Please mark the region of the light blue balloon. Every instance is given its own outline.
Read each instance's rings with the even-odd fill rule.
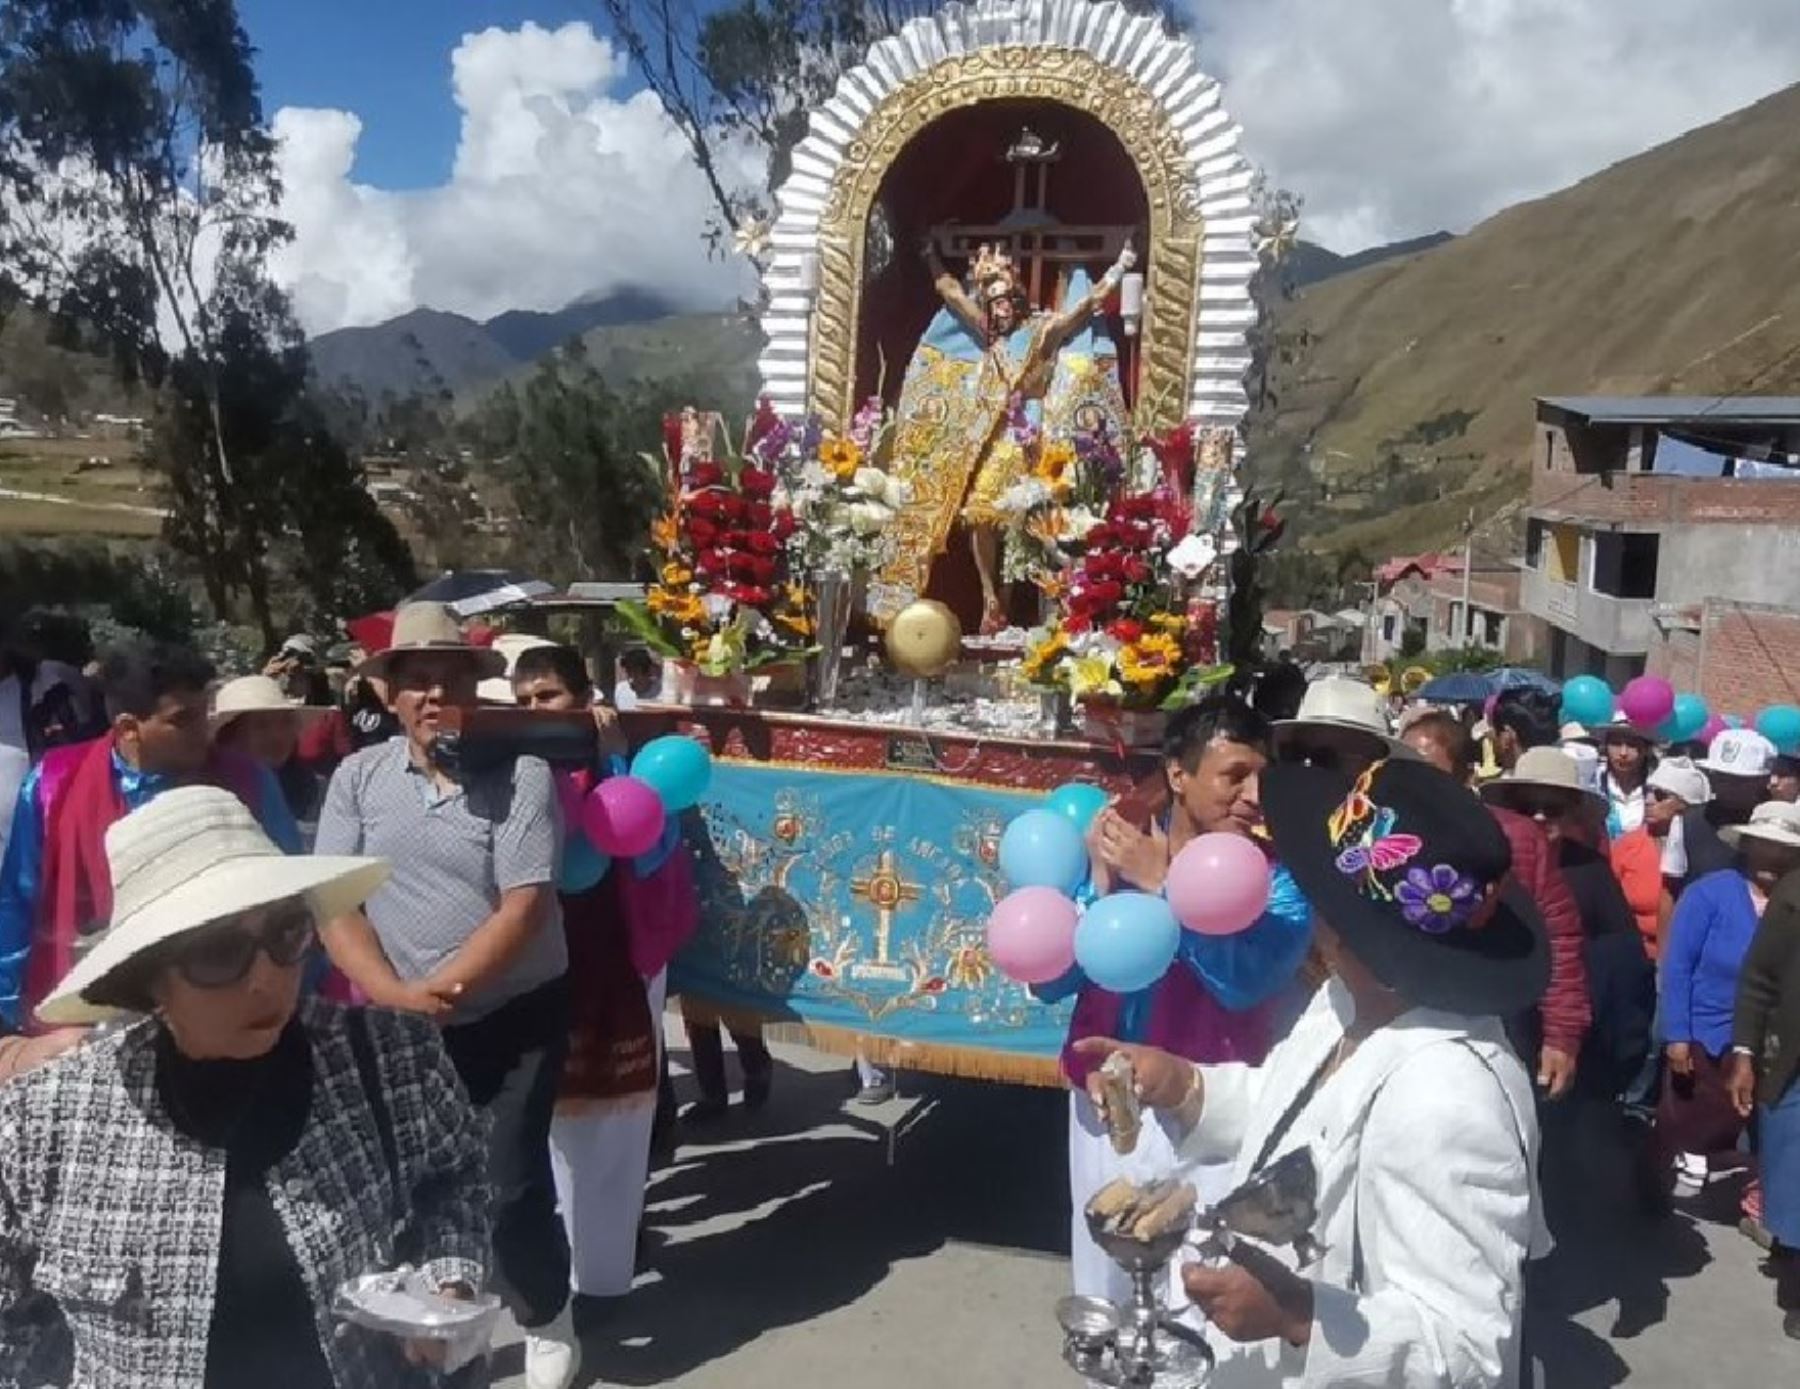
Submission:
[[[1724,720],[1728,727],[1735,729],[1743,728],[1746,725],[1744,719],[1740,716],[1729,714],[1724,716]]]
[[[1676,696],[1673,711],[1664,724],[1667,734],[1667,740],[1673,742],[1684,742],[1695,738],[1705,726],[1710,717],[1710,711],[1703,697],[1692,693],[1681,693]]]
[[[1000,870],[1012,889],[1036,886],[1051,887],[1073,896],[1088,873],[1088,854],[1081,834],[1069,819],[1049,809],[1032,809],[1015,818],[1003,834],[999,851]]]
[[[709,750],[693,738],[680,735],[665,735],[645,744],[631,762],[630,773],[657,791],[668,814],[677,814],[697,804],[709,787],[712,773],[712,758]]]
[[[1056,788],[1048,797],[1047,808],[1067,818],[1084,836],[1097,815],[1107,805],[1109,797],[1105,790],[1089,783],[1071,782]]]
[[[612,858],[594,846],[584,833],[573,831],[565,838],[562,862],[557,885],[561,893],[576,894],[586,892],[599,883],[611,866]]]
[[[1562,693],[1562,708],[1566,720],[1592,727],[1607,724],[1613,716],[1615,704],[1613,692],[1603,679],[1590,675],[1581,675],[1571,679],[1564,685]]]
[[[1114,993],[1127,994],[1147,989],[1161,979],[1174,961],[1179,947],[1181,928],[1167,902],[1161,897],[1134,891],[1122,891],[1101,898],[1090,907],[1078,923],[1075,938],[1075,955],[1078,966],[1093,983]]]
[[[1800,752],[1800,707],[1787,704],[1767,706],[1758,714],[1755,727],[1783,755],[1794,755]]]

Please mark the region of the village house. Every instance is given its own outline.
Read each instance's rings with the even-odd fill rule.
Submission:
[[[1557,678],[1592,672],[1618,687],[1641,672],[1661,674],[1727,712],[1750,714],[1766,703],[1794,701],[1800,653],[1800,398],[1546,398],[1538,400],[1522,602],[1550,627],[1546,669]]]

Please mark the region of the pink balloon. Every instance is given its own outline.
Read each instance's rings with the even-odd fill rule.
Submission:
[[[660,796],[647,783],[630,776],[614,776],[602,780],[587,796],[583,809],[582,823],[588,838],[595,847],[614,857],[633,857],[646,852],[657,844],[663,832],[666,816]]]
[[[1675,690],[1668,681],[1652,676],[1640,676],[1628,682],[1619,698],[1619,707],[1631,724],[1641,731],[1653,731],[1663,723],[1674,710]]]
[[[1073,901],[1054,887],[1037,886],[1018,889],[997,903],[989,918],[986,934],[987,950],[996,967],[1011,979],[1027,985],[1049,983],[1066,973],[1075,963],[1074,942],[1079,910]]]
[[[1266,856],[1249,838],[1218,832],[1201,835],[1185,846],[1170,863],[1164,893],[1179,922],[1186,928],[1206,935],[1230,935],[1247,929],[1265,912],[1270,894],[1271,874]]]
[[[1714,738],[1720,733],[1727,730],[1731,726],[1723,715],[1713,712],[1694,739],[1700,743],[1709,746]]]

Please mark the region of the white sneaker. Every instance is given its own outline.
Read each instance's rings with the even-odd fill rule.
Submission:
[[[580,1367],[581,1357],[580,1345],[573,1328],[572,1303],[567,1303],[551,1323],[524,1331],[524,1383],[527,1389],[569,1389]]]
[[[1691,1199],[1701,1194],[1705,1187],[1708,1177],[1708,1164],[1704,1155],[1683,1152],[1677,1156],[1674,1195],[1681,1199]]]

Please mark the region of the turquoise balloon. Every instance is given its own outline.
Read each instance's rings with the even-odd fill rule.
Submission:
[[[1134,891],[1122,891],[1098,899],[1081,918],[1075,932],[1075,957],[1078,965],[1091,982],[1114,993],[1133,993],[1150,987],[1162,978],[1174,961],[1179,947],[1181,928],[1167,902],[1161,897]]]
[[[1100,811],[1108,804],[1109,796],[1102,788],[1088,783],[1072,782],[1056,788],[1048,797],[1047,808],[1067,818],[1084,836]]]
[[[1766,707],[1758,714],[1755,727],[1783,755],[1794,755],[1800,752],[1800,708],[1793,705],[1783,704]]]
[[[665,735],[644,745],[632,760],[630,774],[652,787],[663,801],[665,811],[673,816],[699,803],[709,786],[712,773],[712,758],[709,750],[693,738],[677,735]]]
[[[611,866],[611,858],[592,844],[585,834],[575,831],[566,836],[558,886],[561,892],[575,894],[586,892],[599,883]]]
[[[1613,716],[1615,703],[1613,692],[1606,682],[1595,676],[1581,675],[1571,679],[1564,685],[1562,693],[1562,708],[1566,719],[1591,727],[1608,723]]]
[[[1049,809],[1032,809],[1015,818],[1002,835],[999,853],[1000,870],[1011,888],[1050,887],[1072,896],[1085,878],[1089,868],[1086,846],[1080,833],[1068,818]]]
[[[1707,724],[1710,714],[1707,704],[1701,696],[1691,693],[1681,693],[1676,696],[1674,708],[1664,725],[1669,742],[1684,742],[1695,738]]]

